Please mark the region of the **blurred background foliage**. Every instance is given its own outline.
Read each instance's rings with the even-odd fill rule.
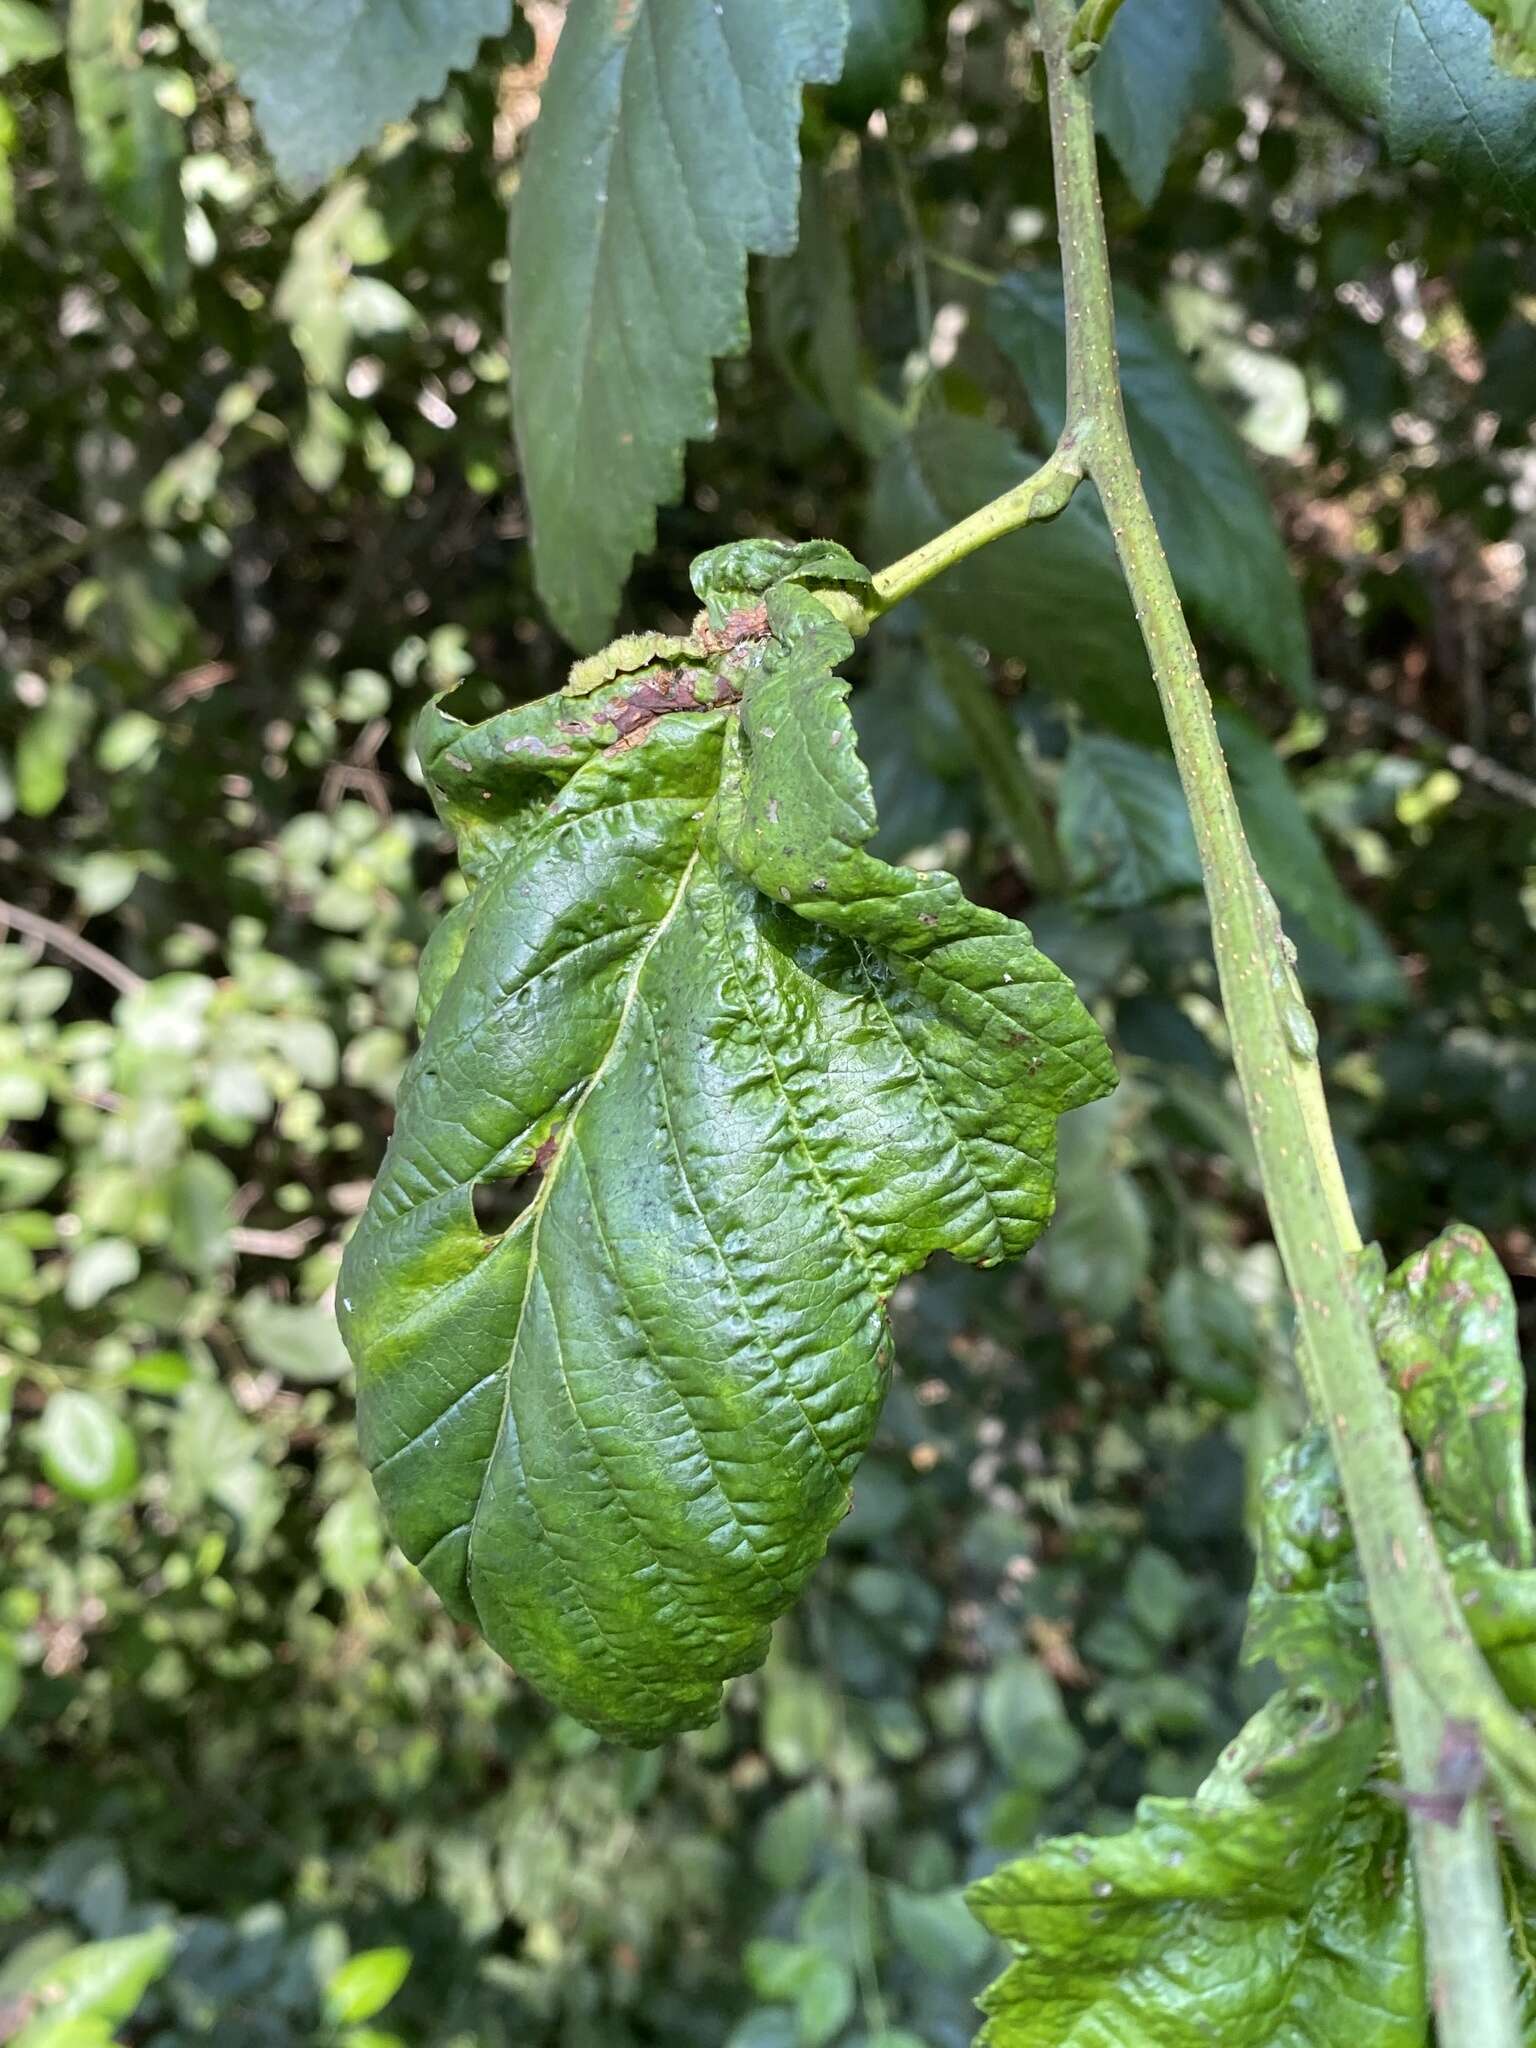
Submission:
[[[0,1433],[0,2036],[32,2048],[349,2043],[352,2048],[962,2048],[993,1954],[956,1888],[1047,1829],[1116,1826],[1142,1791],[1189,1791],[1265,1685],[1237,1668],[1253,1468],[1296,1424],[1285,1307],[1230,1076],[1187,823],[1169,764],[1009,654],[1010,589],[888,623],[860,654],[856,708],[892,856],[954,867],[983,898],[1025,916],[1103,1016],[1126,1079],[1066,1132],[1059,1223],[1019,1271],[929,1270],[896,1300],[903,1368],[851,1516],[763,1674],[737,1682],[718,1726],[656,1754],[624,1754],[545,1710],[389,1553],[359,1461],[329,1289],[388,1132],[423,942],[456,889],[448,841],[421,797],[408,736],[426,695],[466,676],[486,706],[554,688],[567,660],[530,586],[500,323],[507,196],[559,8],[552,6],[317,198],[284,193],[225,74],[161,6],[137,21],[129,68],[98,46],[111,6],[77,7],[71,47],[42,12],[0,1]],[[1116,266],[1165,316],[1264,473],[1305,599],[1317,674],[1284,690],[1221,638],[1206,646],[1300,947],[1358,1206],[1395,1261],[1456,1214],[1490,1235],[1536,1320],[1536,620],[1525,569],[1536,534],[1536,255],[1505,220],[1430,173],[1397,171],[1278,61],[1243,8],[1192,7],[1193,45],[1163,34],[1164,0],[1128,0],[1101,92]],[[681,621],[689,557],[738,533],[880,539],[903,523],[887,465],[897,426],[1033,440],[1041,427],[977,311],[991,273],[1050,261],[1045,127],[1011,5],[861,4],[860,62],[808,105],[802,249],[754,273],[754,349],[720,370],[721,425],[631,585],[628,624]],[[1095,598],[1062,570],[1036,595],[1072,628]]]

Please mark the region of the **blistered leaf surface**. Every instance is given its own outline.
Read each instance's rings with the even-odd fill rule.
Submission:
[[[263,136],[283,177],[298,188],[314,185],[374,141],[388,124],[406,118],[419,103],[439,96],[450,73],[471,63],[484,38],[507,32],[512,20],[512,0],[207,0],[207,20],[218,46],[253,103]]]
[[[968,1898],[984,1925],[1014,1946],[1015,1961],[984,1996],[984,2048],[1207,2048],[1306,2048],[1346,2040],[1356,2048],[1423,2048],[1428,2022],[1419,1931],[1402,1813],[1362,1789],[1382,1730],[1378,1713],[1347,1717],[1299,1694],[1280,1694],[1237,1737],[1193,1800],[1143,1799],[1133,1828],[1120,1836],[1057,1839],[972,1888]]]
[[[877,821],[836,669],[853,644],[816,593],[867,581],[842,550],[747,542],[695,565],[707,616],[691,643],[622,643],[609,664],[579,664],[574,689],[471,727],[434,707],[421,732],[422,761],[475,888],[441,930],[424,971],[425,1037],[401,1090],[396,1135],[339,1284],[343,1327],[358,1367],[361,1436],[394,1536],[449,1604],[556,1701],[600,1729],[643,1744],[710,1718],[722,1679],[752,1666],[848,1505],[851,1477],[876,1422],[890,1367],[885,1298],[935,1250],[986,1263],[1023,1251],[1051,1215],[1056,1116],[1111,1086],[1109,1054],[1074,992],[1017,923],[968,903],[951,877],[889,867],[864,851]],[[498,1193],[525,1206],[492,1215]]]
[[[655,508],[681,491],[683,444],[714,431],[713,359],[746,347],[746,255],[787,253],[796,241],[801,87],[838,76],[848,24],[847,0],[596,0],[573,0],[555,56],[512,217],[508,323],[518,432],[539,588],[559,629],[578,647],[595,646],[607,635],[632,558],[655,539]]]

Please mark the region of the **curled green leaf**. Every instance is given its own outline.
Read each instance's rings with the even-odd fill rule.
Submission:
[[[983,1996],[983,2048],[1210,2048],[1291,2048],[1346,2039],[1360,2048],[1424,2048],[1428,2019],[1420,1936],[1402,1812],[1364,1789],[1384,1727],[1378,1708],[1348,1714],[1305,1693],[1288,1691],[1273,1698],[1236,1738],[1192,1800],[1143,1799],[1133,1828],[1118,1836],[1057,1839],[971,1888],[968,1899],[985,1927],[1013,1945],[1014,1962]]]
[[[891,1361],[884,1302],[899,1279],[937,1251],[988,1264],[1028,1247],[1052,1213],[1056,1117],[1113,1085],[1107,1047],[1068,983],[1017,923],[968,903],[953,878],[887,866],[864,850],[877,821],[837,669],[853,642],[815,590],[859,591],[868,578],[841,550],[744,544],[697,565],[705,611],[685,652],[469,726],[434,706],[421,729],[422,763],[475,887],[438,936],[424,975],[425,1037],[401,1090],[396,1135],[339,1282],[342,1325],[359,1370],[360,1435],[394,1536],[452,1608],[557,1702],[603,1731],[644,1744],[711,1718],[723,1678],[753,1666],[848,1505],[851,1478],[877,1420]]]

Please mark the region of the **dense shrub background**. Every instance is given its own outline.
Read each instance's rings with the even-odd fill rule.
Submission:
[[[1058,1226],[1021,1271],[926,1273],[898,1299],[902,1370],[850,1521],[763,1674],[737,1683],[719,1725],[660,1754],[624,1754],[551,1714],[437,1606],[385,1544],[358,1460],[328,1289],[382,1147],[410,1034],[417,953],[455,887],[448,843],[418,791],[408,734],[426,694],[466,675],[487,705],[554,687],[566,659],[531,595],[501,339],[502,199],[537,99],[539,60],[501,50],[317,200],[283,193],[225,79],[155,10],[139,42],[155,88],[109,184],[88,178],[94,116],[51,56],[0,79],[0,895],[0,1416],[0,2040],[41,1957],[166,1922],[175,1954],[122,2038],[163,2047],[392,2040],[441,2048],[961,2047],[992,1956],[955,1887],[1046,1827],[1114,1825],[1143,1790],[1189,1790],[1265,1684],[1238,1669],[1248,1474],[1296,1418],[1283,1303],[1227,1069],[1201,903],[1177,857],[1177,796],[1155,779],[1141,827],[1065,847],[1078,889],[1043,901],[988,777],[989,751],[910,622],[894,622],[862,656],[858,710],[892,853],[954,865],[988,899],[1026,915],[1112,1028],[1125,1083],[1069,1134]],[[1536,1301],[1536,619],[1523,585],[1536,527],[1536,256],[1501,220],[1429,174],[1396,172],[1276,61],[1235,10],[1230,52],[1166,177],[1110,175],[1116,264],[1165,308],[1264,465],[1309,603],[1321,696],[1294,703],[1212,646],[1213,674],[1280,747],[1360,919],[1354,952],[1302,934],[1357,1197],[1394,1260],[1457,1214],[1492,1236],[1530,1309]],[[691,553],[745,531],[860,539],[870,519],[859,420],[868,392],[999,416],[969,307],[976,274],[1049,253],[1048,154],[1009,6],[935,5],[908,75],[809,106],[807,239],[799,257],[757,271],[755,351],[721,370],[721,426],[631,588],[634,622],[682,617]],[[1072,716],[1004,659],[985,694],[1055,804]],[[347,1955],[399,1948],[410,1972],[376,2021]]]

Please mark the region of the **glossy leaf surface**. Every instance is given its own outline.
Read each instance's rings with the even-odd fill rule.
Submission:
[[[572,0],[511,218],[508,323],[518,430],[538,586],[561,633],[584,649],[605,639],[632,559],[655,538],[655,508],[681,492],[683,444],[714,432],[713,358],[740,352],[747,342],[747,253],[785,254],[796,242],[801,87],[838,76],[848,27],[847,0],[625,0]]]
[[[1377,1254],[1368,1255],[1365,1279],[1377,1341],[1418,1460],[1421,1484],[1471,1631],[1511,1696],[1524,1706],[1536,1701],[1536,1573],[1530,1569],[1533,1541],[1524,1462],[1524,1384],[1510,1284],[1488,1242],[1466,1225],[1454,1225],[1387,1277]],[[1320,1686],[1337,1701],[1353,1700],[1378,1669],[1369,1609],[1338,1476],[1324,1432],[1314,1427],[1285,1449],[1266,1475],[1258,1536],[1259,1557],[1245,1643],[1247,1658],[1270,1657],[1287,1676]]]
[[[1287,49],[1350,111],[1378,121],[1394,158],[1426,158],[1529,223],[1536,220],[1536,81],[1510,76],[1495,60],[1492,27],[1468,0],[1258,0],[1261,9]]]
[[[815,592],[867,581],[841,549],[745,542],[694,565],[709,616],[691,641],[630,641],[577,668],[567,692],[469,727],[434,707],[421,731],[422,760],[475,889],[440,931],[424,973],[425,1038],[402,1088],[395,1140],[343,1269],[340,1313],[359,1374],[361,1438],[395,1537],[451,1606],[556,1701],[602,1730],[645,1744],[711,1717],[722,1679],[753,1665],[842,1515],[889,1376],[886,1296],[935,1250],[986,1263],[1023,1251],[1051,1215],[1056,1117],[1112,1085],[1107,1048],[1070,987],[1017,923],[968,903],[951,877],[888,867],[864,850],[877,822],[836,669],[853,643]],[[492,1216],[498,1191],[526,1206]]]
[[[1016,1960],[983,1997],[985,2048],[1206,2048],[1312,2048],[1312,2044],[1347,2040],[1359,2048],[1424,2048],[1428,2021],[1420,1939],[1402,1812],[1363,1791],[1383,1725],[1377,1712],[1347,1717],[1299,1694],[1281,1693],[1248,1725],[1192,1800],[1143,1799],[1133,1828],[1120,1836],[1057,1839],[971,1888],[970,1902],[985,1926],[1014,1945]]]

